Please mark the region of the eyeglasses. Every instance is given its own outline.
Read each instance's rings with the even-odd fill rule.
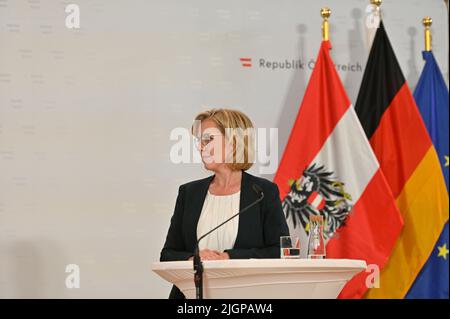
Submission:
[[[200,138],[195,136],[194,138],[196,145],[202,145],[200,146],[205,147],[212,141],[213,141],[215,136],[221,136],[221,134],[205,134]]]

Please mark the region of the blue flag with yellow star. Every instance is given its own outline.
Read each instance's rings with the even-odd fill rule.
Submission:
[[[441,72],[431,51],[424,51],[423,56],[425,61],[425,65],[414,93],[414,97],[428,131],[439,157],[448,193],[449,180],[449,92]],[[405,298],[449,298],[449,241],[448,218],[442,232],[429,258],[423,267]],[[430,213],[429,218],[434,218]]]

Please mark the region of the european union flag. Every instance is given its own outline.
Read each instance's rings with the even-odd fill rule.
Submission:
[[[425,65],[414,93],[415,100],[420,110],[423,119],[441,162],[442,169],[448,192],[449,181],[449,92],[441,72],[431,51],[424,51],[423,56],[425,61]],[[429,258],[423,267],[405,298],[449,298],[449,237],[448,220]],[[430,214],[429,218],[434,218]]]

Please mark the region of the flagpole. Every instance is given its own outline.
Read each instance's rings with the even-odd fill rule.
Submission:
[[[431,18],[427,16],[422,21],[423,24],[425,28],[424,35],[425,33],[425,51],[429,52],[430,51],[432,50],[432,39],[430,27],[432,24],[432,20]]]
[[[328,18],[329,18],[331,14],[331,10],[327,7],[325,7],[321,9],[320,13],[323,19],[322,28],[322,35],[323,41],[329,41],[329,23]]]

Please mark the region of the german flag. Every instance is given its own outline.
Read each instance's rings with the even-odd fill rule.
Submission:
[[[366,293],[366,298],[404,298],[430,254],[449,215],[449,205],[448,196],[438,157],[410,90],[406,82],[387,35],[382,21],[374,39],[355,108],[358,116],[394,196],[404,221],[404,225],[387,265],[381,272],[379,288],[372,288]],[[387,229],[379,229],[381,233]]]

